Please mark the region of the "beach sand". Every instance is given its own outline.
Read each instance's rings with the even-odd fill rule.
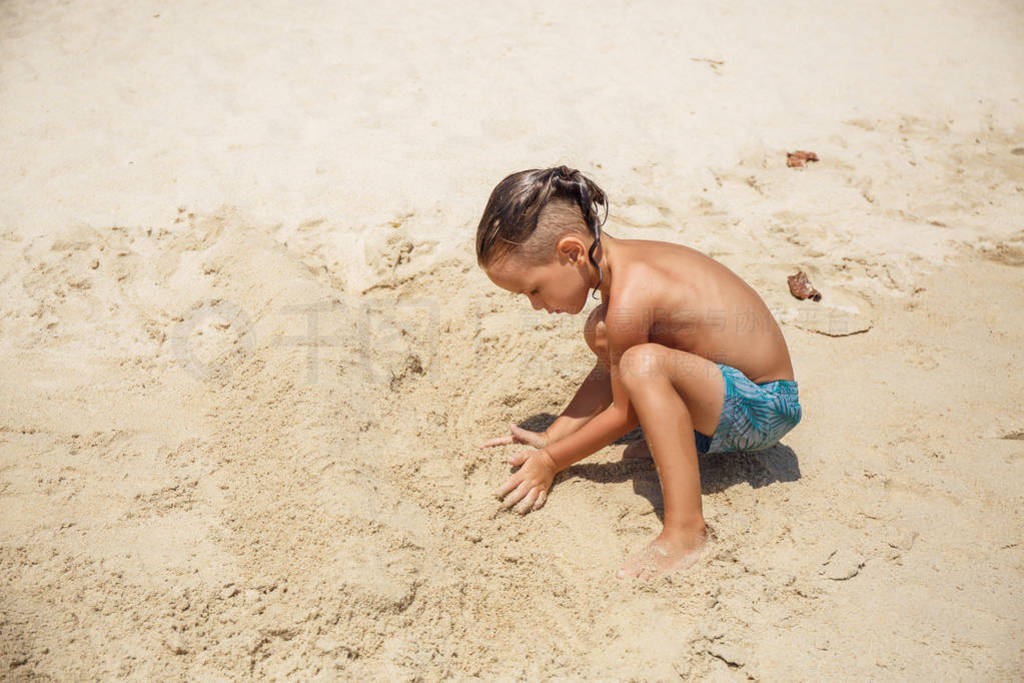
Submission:
[[[1014,2],[810,5],[749,3],[527,3],[501,10],[450,3],[134,3],[9,1],[0,5],[0,645],[0,676],[12,678],[507,678],[714,679],[1017,679],[1024,669],[1024,386],[1024,42],[1024,11]],[[704,509],[713,538],[699,563],[685,572],[646,585],[614,579],[621,560],[660,531],[661,495],[652,462],[623,461],[620,442],[559,474],[544,509],[524,517],[500,509],[492,493],[509,474],[504,452],[474,447],[516,422],[540,426],[560,411],[591,364],[579,317],[547,316],[492,285],[474,263],[474,229],[491,187],[510,171],[564,163],[583,170],[610,194],[609,234],[686,243],[722,261],[757,289],[782,324],[798,379],[804,420],[773,449],[703,458]],[[822,301],[795,301],[785,279],[803,268]],[[786,152],[812,149],[821,161],[787,169]]]

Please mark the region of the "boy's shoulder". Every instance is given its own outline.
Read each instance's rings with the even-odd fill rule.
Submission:
[[[619,240],[622,245],[622,285],[628,290],[637,290],[634,296],[659,298],[667,293],[674,301],[686,296],[699,298],[708,294],[710,289],[745,282],[742,278],[724,264],[699,250],[683,244],[649,240]]]
[[[651,327],[669,312],[678,317],[679,312],[696,308],[696,289],[685,267],[677,270],[671,262],[666,262],[665,253],[655,254],[647,249],[658,249],[653,245],[676,246],[665,243],[647,242],[643,249],[626,253],[627,258],[620,262],[606,304],[604,319],[608,334],[624,343],[644,341]],[[680,253],[670,254],[673,261],[678,261]]]
[[[671,303],[678,304],[695,296],[701,279],[706,277],[704,272],[711,258],[685,245],[648,240],[623,240],[622,260],[619,266],[609,304],[623,305],[632,308],[647,306],[654,307]]]

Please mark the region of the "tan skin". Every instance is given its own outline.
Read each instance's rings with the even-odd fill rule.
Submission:
[[[604,303],[591,314],[583,332],[598,361],[561,416],[542,435],[513,427],[511,435],[485,443],[483,447],[520,442],[532,448],[509,459],[518,468],[496,494],[505,506],[524,514],[542,507],[555,473],[601,449],[641,423],[661,481],[665,513],[662,533],[624,563],[617,575],[649,579],[690,565],[697,558],[706,538],[694,430],[713,436],[724,402],[724,382],[716,361],[736,368],[757,383],[795,378],[783,333],[758,294],[729,268],[690,247],[662,242],[617,239],[604,235],[598,252],[603,278],[599,289]],[[499,258],[484,270],[497,286],[527,296],[535,309],[576,314],[584,307],[589,290],[598,284],[598,271],[586,258],[591,238],[572,231],[558,240],[552,259],[546,264],[526,264],[513,252]]]

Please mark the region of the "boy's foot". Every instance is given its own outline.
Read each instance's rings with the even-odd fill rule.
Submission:
[[[622,456],[623,459],[651,459],[652,455],[647,444],[646,440],[640,439],[642,440],[631,442],[624,450]]]
[[[642,549],[628,558],[616,575],[620,579],[633,576],[640,580],[648,580],[658,578],[672,572],[684,569],[695,563],[706,543],[707,532],[691,535],[669,535],[664,532]]]

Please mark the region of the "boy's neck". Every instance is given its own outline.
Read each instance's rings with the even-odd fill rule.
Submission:
[[[601,294],[602,302],[607,303],[610,292],[613,274],[616,246],[617,240],[606,234],[602,234],[599,246],[596,252],[595,256],[601,270],[601,281],[598,290]],[[591,289],[598,283],[598,270],[591,265],[592,277]]]

